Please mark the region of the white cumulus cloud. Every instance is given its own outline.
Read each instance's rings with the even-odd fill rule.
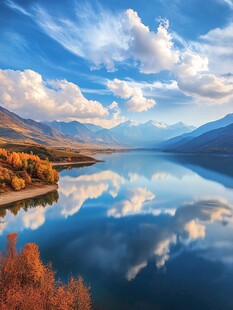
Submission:
[[[44,33],[57,42],[64,48],[73,54],[86,60],[92,70],[104,67],[109,71],[115,71],[118,66],[123,64],[137,67],[141,73],[150,74],[159,73],[164,70],[169,71],[175,83],[167,83],[170,85],[177,86],[185,95],[193,97],[197,101],[215,103],[222,103],[229,102],[233,95],[232,67],[233,47],[233,23],[229,23],[226,27],[213,29],[194,42],[186,41],[170,31],[168,20],[160,20],[156,30],[150,28],[142,21],[137,12],[131,9],[114,13],[99,6],[95,10],[89,5],[75,5],[72,16],[60,13],[49,12],[39,5],[32,5],[27,11],[22,7],[16,4],[11,0],[6,0],[9,7],[33,19]],[[156,102],[154,98],[147,98],[140,87],[131,88],[129,84],[121,83],[112,90],[115,94],[127,100],[126,104],[129,110],[136,112],[146,111],[154,106]],[[94,119],[93,115],[98,109],[98,116],[106,117],[110,110],[102,107],[97,102],[93,101],[84,106],[82,96],[79,94],[81,116],[88,114],[92,116],[85,116]],[[62,90],[74,93],[74,88],[66,81],[59,86]],[[72,109],[76,112],[74,104],[69,102],[63,102],[64,110],[68,111]],[[216,0],[227,4],[232,7],[232,0]],[[10,94],[6,93],[2,95],[5,101],[10,101]],[[179,42],[184,48],[176,46],[174,38],[180,38]],[[58,112],[62,113],[62,107],[58,107]],[[231,77],[224,77],[228,72]],[[117,118],[113,122],[121,121]],[[64,98],[59,93],[59,98]],[[109,119],[105,118],[108,125]],[[76,88],[76,94],[80,92]]]
[[[115,95],[124,99],[128,99],[126,103],[128,110],[136,112],[141,112],[146,111],[156,105],[156,103],[154,99],[148,99],[143,96],[142,88],[138,87],[133,87],[126,81],[120,80],[116,78],[113,80],[108,80],[107,85],[108,89],[112,91]]]
[[[7,70],[0,70],[0,100],[4,107],[23,116],[38,119],[47,119],[70,120],[75,119],[86,122],[89,121],[107,126],[112,126],[122,121],[120,114],[121,112],[117,104],[114,103],[107,107],[104,107],[100,102],[93,100],[89,100],[85,98],[80,89],[79,86],[66,80],[43,80],[43,76],[36,72],[28,69],[23,71]]]
[[[132,60],[139,63],[141,72],[146,73],[157,73],[163,70],[170,70],[178,60],[178,52],[173,48],[172,38],[168,30],[169,25],[167,21],[161,21],[156,31],[150,30],[148,26],[144,25],[137,12],[131,9],[114,14],[101,8],[98,13],[89,6],[76,7],[76,17],[72,18],[61,16],[56,16],[50,13],[41,7],[38,6],[34,8],[34,19],[46,34],[55,40],[72,53],[89,61],[93,69],[97,69],[104,65],[110,71],[115,70],[115,64],[121,62],[126,62]]]
[[[209,66],[211,71],[217,74],[221,74],[232,73],[233,75],[233,61],[232,63],[233,55],[233,21],[226,26],[222,28],[215,28],[200,37],[200,42],[196,44],[197,50],[203,53],[208,57],[209,61]],[[232,6],[233,8],[233,1]]]
[[[216,75],[209,72],[208,65],[208,57],[203,57],[190,51],[187,51],[182,55],[180,64],[176,67],[175,74],[176,72],[178,86],[182,92],[197,99],[205,102],[214,103],[223,103],[229,100],[233,95],[233,82],[232,78],[220,77]]]

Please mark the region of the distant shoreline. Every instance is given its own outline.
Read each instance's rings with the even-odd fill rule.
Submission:
[[[0,207],[1,207],[8,204],[19,201],[44,195],[54,191],[58,189],[58,185],[56,184],[52,185],[47,185],[37,188],[24,189],[19,191],[14,191],[6,193],[0,194]]]
[[[71,162],[52,162],[52,164],[54,167],[59,166],[77,165],[84,164],[94,164],[100,162],[97,160],[90,160],[88,161]]]

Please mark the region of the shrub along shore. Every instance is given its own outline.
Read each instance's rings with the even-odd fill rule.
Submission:
[[[14,198],[14,196],[22,199],[32,197],[34,190],[35,195],[41,195],[50,191],[57,189],[57,183],[59,179],[59,174],[53,167],[52,163],[48,159],[44,160],[40,159],[39,156],[32,154],[34,153],[29,154],[22,152],[7,152],[7,149],[0,148],[0,204],[7,203],[14,201],[19,200]],[[7,196],[9,198],[7,201]],[[17,192],[17,195],[14,193]]]

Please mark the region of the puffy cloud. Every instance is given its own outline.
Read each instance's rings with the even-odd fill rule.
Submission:
[[[76,7],[76,18],[54,16],[42,8],[38,6],[34,8],[34,19],[45,33],[62,45],[66,49],[78,56],[86,59],[92,64],[95,69],[104,66],[110,71],[115,70],[115,63],[130,61],[131,59],[140,64],[140,71],[144,73],[156,73],[165,70],[170,70],[178,60],[178,53],[174,50],[171,36],[168,31],[168,21],[161,21],[156,32],[150,30],[149,27],[144,25],[137,13],[131,9],[115,14],[101,8],[98,14],[89,6]]]
[[[26,117],[32,117],[36,119],[52,119],[66,120],[77,119],[84,121],[93,120],[93,123],[98,122],[108,125],[121,122],[120,111],[116,103],[113,104],[108,107],[104,107],[100,102],[86,99],[83,95],[78,85],[64,80],[49,80],[45,81],[39,73],[31,70],[18,71],[10,70],[0,70],[0,98],[3,105],[7,108]]]
[[[143,205],[146,201],[150,201],[154,199],[155,195],[147,190],[148,189],[138,187],[138,188],[133,189],[128,191],[127,196],[128,200],[123,200],[114,204],[108,211],[108,215],[111,216],[117,217],[117,218],[130,215],[141,213],[143,206]]]
[[[144,25],[136,12],[130,9],[126,13],[129,21],[131,38],[131,44],[130,46],[132,54],[135,60],[139,60],[141,64],[140,68],[141,72],[146,73],[157,73],[163,70],[170,70],[173,68],[174,64],[178,62],[178,52],[173,49],[172,38],[168,31],[169,24],[167,20],[161,22],[156,32],[150,31],[149,27]]]
[[[208,61],[207,57],[201,57],[201,56],[187,50],[182,56],[180,65],[178,65],[175,71],[177,78],[178,83],[178,87],[187,95],[191,96],[199,100],[206,101],[214,103],[222,103],[228,101],[233,95],[233,82],[231,78],[219,77],[215,75],[208,72]]]
[[[205,102],[214,103],[223,103],[229,101],[229,99],[233,97],[233,84],[231,79],[224,78],[218,77],[212,74],[204,74],[202,75],[198,75],[193,78],[188,76],[184,79],[179,79],[178,84],[180,88],[185,94],[193,97],[197,99]]]
[[[136,112],[141,112],[146,111],[156,105],[156,103],[154,99],[148,99],[144,97],[142,91],[140,87],[133,87],[129,85],[127,81],[120,80],[116,78],[115,79],[107,82],[107,86],[114,94],[115,95],[120,97],[124,99],[129,99],[126,103],[128,110]]]
[[[233,96],[233,81],[232,76],[233,68],[232,64],[233,52],[233,22],[223,28],[217,28],[210,31],[206,34],[201,36],[200,37],[198,42],[191,42],[182,54],[180,51],[180,60],[173,71],[177,78],[177,84],[180,90],[185,94],[193,97],[199,101],[211,103],[223,103],[228,102]]]
[[[172,77],[177,79],[177,83],[168,83],[177,87],[186,95],[203,102],[218,103],[229,102],[233,92],[232,79],[220,76],[233,71],[232,62],[233,23],[231,23],[223,29],[217,28],[200,37],[198,42],[186,42],[181,38],[179,43],[184,45],[184,50],[175,48],[173,42],[173,37],[180,37],[169,32],[169,22],[161,19],[155,32],[143,23],[137,12],[131,9],[115,14],[100,7],[94,11],[89,5],[75,6],[73,17],[51,14],[40,6],[33,6],[27,11],[12,1],[8,0],[8,5],[13,9],[33,19],[45,33],[73,54],[86,59],[90,64],[91,68],[97,69],[104,66],[110,71],[114,71],[116,65],[125,64],[136,65],[143,74],[158,73],[164,70],[168,70],[172,73]],[[147,99],[141,87],[133,87],[127,82],[117,85],[111,85],[113,93],[127,100],[126,104],[129,110],[137,112],[146,111],[154,106],[156,102],[153,98]],[[74,109],[73,113],[81,112],[80,118],[86,117],[86,123],[93,119],[96,124],[100,118],[109,126],[109,119],[108,115],[110,111],[95,101],[88,101],[88,106],[83,107],[83,95],[76,90],[81,103],[80,107],[81,111],[76,111],[75,103],[63,102],[66,110]],[[64,87],[66,91],[71,91],[71,85],[65,81],[60,87]],[[114,125],[124,120],[115,115]],[[6,102],[11,99],[6,92],[3,97]],[[232,0],[221,0],[231,6],[232,8]],[[97,112],[98,118],[94,116]]]
[[[126,81],[120,80],[116,78],[114,80],[110,80],[107,82],[107,86],[114,94],[115,95],[125,99],[127,99],[133,96],[135,92],[135,91],[140,90],[140,88],[132,87],[130,87]]]
[[[107,124],[103,127],[113,127],[117,125],[122,122],[125,122],[126,120],[127,119],[123,116],[121,116],[121,110],[117,102],[115,101],[113,101],[107,108],[111,115],[111,119],[106,120],[101,122],[103,124]]]
[[[187,48],[180,56],[179,63],[173,68],[173,72],[177,79],[177,82],[172,82],[168,84],[160,83],[138,83],[131,80],[127,81],[116,79],[107,82],[107,86],[115,95],[128,100],[126,103],[128,110],[139,112],[146,111],[156,105],[156,101],[153,99],[147,99],[143,94],[144,92],[154,97],[160,92],[157,90],[162,88],[171,91],[177,90],[178,89],[188,96],[191,96],[199,101],[211,103],[223,103],[229,100],[233,95],[233,81],[232,77],[220,77],[209,72],[209,62],[207,57],[198,54]]]
[[[16,111],[24,111],[24,115],[30,106],[30,116],[32,112],[38,118],[43,118],[48,117],[52,119],[57,118],[62,119],[78,117],[80,118],[93,117],[104,117],[108,115],[108,111],[97,101],[88,101],[83,95],[79,87],[76,85],[65,80],[49,81],[44,81],[40,74],[31,70],[18,71],[10,70],[0,70],[0,93],[1,99],[6,107]]]
[[[200,36],[200,42],[195,44],[196,49],[201,53],[205,54],[209,60],[209,66],[211,71],[217,74],[222,74],[233,73],[233,61],[232,63],[233,55],[233,21],[226,26],[227,27],[221,28],[217,28],[213,29],[204,35]]]
[[[208,58],[206,57],[201,57],[201,56],[190,51],[187,51],[181,55],[181,62],[177,67],[175,71],[177,76],[180,78],[193,77],[195,77],[198,73],[208,71]]]
[[[138,95],[131,97],[126,103],[128,110],[136,112],[141,112],[146,111],[150,109],[155,106],[156,103],[154,99],[148,99],[140,95]]]
[[[229,26],[223,29],[215,29],[200,38],[204,43],[197,43],[189,46],[187,45],[184,51],[179,51],[179,55],[178,59],[169,70],[173,73],[177,80],[169,83],[144,83],[146,82],[139,83],[132,81],[124,81],[116,79],[107,83],[108,88],[117,96],[126,99],[130,98],[127,102],[127,106],[129,110],[140,112],[148,110],[156,104],[155,99],[148,99],[143,96],[143,93],[150,94],[154,97],[158,94],[158,89],[176,90],[178,89],[188,96],[191,96],[199,101],[211,103],[223,103],[228,101],[233,95],[233,81],[232,77],[225,77],[216,75],[209,70],[209,58],[216,60],[217,56],[211,58],[211,53],[217,53],[219,58],[217,62],[221,64],[224,60],[231,63],[227,70],[231,70],[232,62],[233,39],[232,35],[233,31],[233,24],[230,24]],[[216,62],[214,62],[214,66],[216,66]]]

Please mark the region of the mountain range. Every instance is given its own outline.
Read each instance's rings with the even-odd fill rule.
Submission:
[[[21,141],[35,142],[40,144],[49,145],[71,145],[75,143],[78,147],[78,144],[75,139],[71,136],[63,134],[64,133],[59,132],[47,125],[30,119],[26,119],[22,118],[15,114],[0,106],[0,138]]]
[[[117,138],[110,130],[102,128],[101,126],[98,126],[90,124],[83,124],[77,121],[65,122],[54,121],[50,122],[45,122],[45,124],[64,134],[66,134],[70,135],[75,138],[78,142],[85,144],[87,143],[91,144],[113,146],[126,146],[126,143],[117,139]]]
[[[233,153],[233,114],[228,114],[223,118],[216,121],[210,122],[201,126],[195,130],[189,133],[178,136],[174,138],[158,144],[156,148],[161,150],[170,152],[189,153]]]
[[[55,121],[45,123],[62,133],[71,135],[76,138],[79,142],[83,143],[87,142],[89,143],[113,145],[117,146],[134,147],[145,147],[150,145],[156,142],[160,142],[178,135],[189,132],[194,129],[194,127],[185,125],[181,122],[173,125],[170,125],[163,123],[156,122],[151,120],[143,124],[139,123],[130,120],[110,129],[102,128],[102,127],[90,124],[83,124],[79,122],[75,121],[69,122],[68,123]]]
[[[223,118],[203,125],[198,128],[186,125],[181,122],[171,125],[162,122],[158,122],[151,120],[145,123],[137,123],[130,120],[120,124],[118,126],[108,129],[92,124],[87,124],[76,121],[66,122],[57,121],[45,122],[38,122],[31,119],[25,119],[15,114],[0,106],[0,139],[33,142],[46,145],[57,146],[88,147],[111,147],[120,148],[124,147],[135,148],[151,148],[166,152],[185,153],[216,153],[233,154],[233,114],[228,114]]]
[[[31,119],[25,119],[10,111],[0,106],[0,139],[9,141],[8,140],[28,142],[33,142],[45,145],[58,146],[85,147],[95,147],[102,146],[121,147],[121,143],[115,138],[111,132],[99,126],[89,126],[93,131],[89,130],[86,126],[76,121],[67,123],[54,121],[44,123],[35,121]]]
[[[178,135],[192,131],[196,127],[185,125],[184,123],[180,122],[173,125],[169,125],[162,122],[158,122],[151,120],[145,123],[137,123],[129,120],[109,130],[120,140],[132,146],[141,147],[150,147],[157,142],[160,142],[169,139]]]

